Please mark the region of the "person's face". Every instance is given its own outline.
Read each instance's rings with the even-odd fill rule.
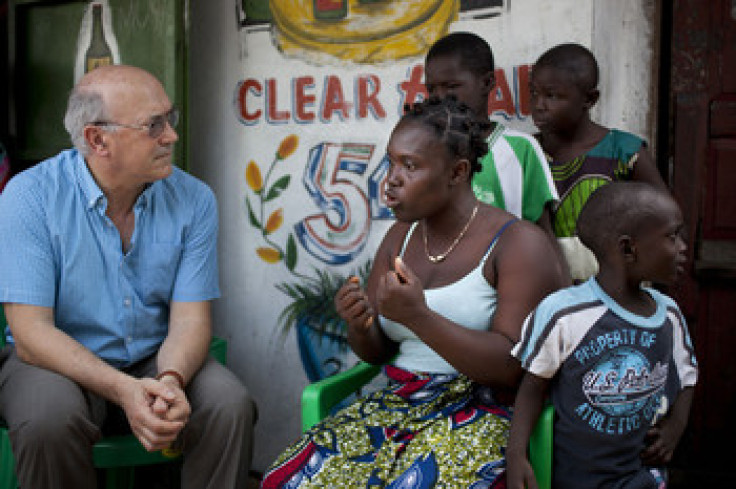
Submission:
[[[390,138],[387,148],[389,167],[385,196],[387,206],[391,209],[398,220],[408,222],[431,215],[445,204],[450,184],[453,160],[446,147],[436,138],[431,129],[416,121],[403,121],[395,128]]]
[[[537,68],[533,68],[530,80],[531,113],[534,123],[542,133],[566,133],[575,129],[582,119],[587,116],[587,112],[592,105],[589,94],[587,94],[576,84],[572,75],[556,68],[548,66],[544,66]]]
[[[671,285],[676,281],[679,275],[683,273],[683,267],[686,261],[685,251],[687,247],[683,237],[683,218],[678,206],[672,199],[664,196],[658,196],[656,204],[658,208],[658,218],[639,232],[635,242],[637,263],[640,269],[643,280],[649,280],[656,284]]]
[[[460,56],[456,55],[434,56],[425,63],[425,85],[429,96],[437,96],[442,98],[451,94],[455,96],[457,100],[468,105],[477,117],[483,119],[488,119],[488,101],[489,95],[495,84],[495,80],[492,72],[480,76],[470,71],[462,65]]]
[[[109,147],[111,160],[116,167],[117,173],[125,182],[140,185],[168,177],[172,171],[172,157],[173,145],[178,139],[177,133],[167,122],[161,134],[152,138],[148,130],[141,126],[148,126],[156,116],[166,115],[173,107],[160,83],[152,79],[144,78],[137,84],[127,84],[122,87],[114,87],[107,103],[109,119],[115,123],[142,127],[131,127],[118,126],[114,132],[108,132]]]

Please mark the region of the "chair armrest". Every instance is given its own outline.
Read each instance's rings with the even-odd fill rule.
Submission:
[[[330,409],[342,400],[372,380],[381,370],[381,365],[374,365],[364,362],[360,362],[353,367],[309,385],[302,392],[302,427],[304,432],[329,414]]]
[[[222,338],[212,335],[211,342],[209,348],[209,354],[214,358],[220,363],[227,366],[227,351],[228,345],[226,340]]]
[[[553,439],[554,409],[550,403],[544,407],[530,438],[529,452],[530,460],[538,485],[539,489],[551,489],[552,483],[552,463]]]
[[[132,467],[132,466],[157,464],[170,461],[181,456],[181,451],[177,449],[166,449],[149,452],[145,449],[134,435],[121,435],[107,436],[94,444],[92,451],[94,465],[98,468]]]

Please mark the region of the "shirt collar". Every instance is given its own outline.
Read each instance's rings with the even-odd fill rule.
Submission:
[[[148,183],[144,190],[138,198],[136,202],[135,206],[144,209],[146,208],[148,203],[152,197],[153,187],[153,183]]]
[[[75,148],[71,156],[75,162],[77,177],[79,184],[85,198],[87,208],[91,209],[98,206],[104,211],[107,204],[107,200],[104,194],[94,179],[84,158]],[[146,208],[153,191],[153,184],[148,184],[137,200],[135,206],[142,209]]]
[[[75,165],[76,173],[78,182],[84,196],[87,207],[89,209],[93,208],[101,202],[105,205],[106,201],[104,194],[97,184],[92,175],[83,156],[75,148],[72,155]]]
[[[493,121],[494,125],[493,129],[487,138],[486,141],[490,149],[499,137],[504,133],[505,127],[502,123],[497,121]]]

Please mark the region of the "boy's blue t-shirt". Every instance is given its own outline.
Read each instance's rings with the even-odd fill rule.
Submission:
[[[540,377],[551,379],[550,396],[555,409],[553,486],[564,489],[657,487],[647,467],[642,466],[640,454],[645,444],[645,435],[650,426],[665,414],[683,388],[696,384],[697,368],[692,345],[683,316],[672,299],[652,289],[646,289],[657,305],[656,312],[650,317],[638,316],[622,308],[600,288],[594,278],[581,285],[561,290],[547,297],[526,320],[521,339],[511,353],[522,362],[523,369]]]

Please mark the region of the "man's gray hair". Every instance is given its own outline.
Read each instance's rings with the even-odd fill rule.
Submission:
[[[81,88],[75,87],[69,96],[67,108],[64,119],[64,125],[71,138],[73,145],[79,150],[81,154],[86,156],[89,152],[89,148],[84,137],[84,127],[91,123],[105,120],[106,111],[102,96],[99,92],[86,88]]]

